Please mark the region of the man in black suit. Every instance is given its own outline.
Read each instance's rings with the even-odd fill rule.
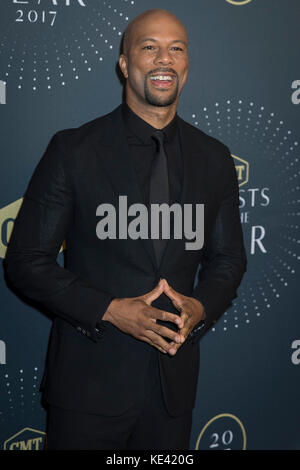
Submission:
[[[110,113],[78,128],[60,131],[52,138],[29,183],[12,234],[5,261],[8,276],[16,288],[51,312],[54,318],[42,387],[48,407],[48,449],[188,449],[199,369],[199,339],[230,305],[247,267],[239,214],[238,186],[234,165],[228,147],[185,122],[176,113],[179,96],[186,82],[188,71],[187,33],[181,22],[170,11],[150,10],[135,18],[126,29],[119,65],[125,79],[125,102]],[[142,208],[148,208],[149,228],[153,224],[151,208],[157,203],[204,209],[204,242],[187,250],[188,229],[182,237],[147,237],[134,216]],[[67,243],[65,266],[60,266],[56,259],[63,240]],[[170,228],[178,229],[178,220],[170,210]],[[121,211],[113,220],[114,209]],[[183,220],[189,224],[190,213]],[[145,217],[138,220],[146,225]]]

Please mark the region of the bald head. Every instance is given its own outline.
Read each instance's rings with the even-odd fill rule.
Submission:
[[[167,107],[166,111],[170,116],[174,115],[179,97],[188,75],[188,57],[187,32],[181,21],[173,14],[166,10],[154,9],[145,12],[134,18],[127,28],[123,40],[123,51],[120,56],[119,61],[120,68],[126,81],[125,86],[126,101],[137,114],[149,115],[155,113],[160,115],[165,112],[157,109]]]
[[[148,26],[150,24],[168,22],[173,22],[175,27],[177,26],[185,40],[187,45],[188,37],[187,32],[182,22],[172,13],[167,10],[161,9],[152,9],[144,12],[136,17],[130,22],[125,31],[123,39],[123,43],[122,54],[128,55],[131,45],[135,38],[143,33]]]

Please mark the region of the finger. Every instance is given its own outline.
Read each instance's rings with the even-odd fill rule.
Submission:
[[[180,333],[183,338],[183,341],[180,343],[175,343],[176,346],[177,344],[182,347],[182,345],[187,339],[192,329],[189,327],[186,328],[181,330]]]
[[[147,335],[146,337],[152,341],[154,343],[155,347],[159,347],[163,349],[164,351],[168,352],[168,351],[170,348],[169,343],[162,338],[161,336],[150,330],[147,330]]]
[[[190,328],[186,328],[185,330],[181,330],[181,335],[182,339],[181,342],[178,343],[173,341],[169,343],[169,346],[170,348],[168,352],[170,353],[168,354],[174,355],[186,340],[189,334],[190,330]]]
[[[153,290],[147,293],[142,296],[147,304],[150,305],[151,305],[152,302],[162,294],[163,290],[163,284],[161,279],[159,282]]]
[[[172,302],[177,309],[180,310],[181,310],[181,305],[182,295],[176,291],[170,286],[166,280],[167,279],[163,279],[163,290],[166,295],[172,300]]]
[[[189,319],[190,318],[188,314],[186,313],[188,312],[181,312],[181,316],[180,317],[181,321],[182,322],[178,323],[178,327],[181,329],[185,326],[186,326]]]
[[[184,337],[184,339],[185,341],[191,331],[192,329],[190,325],[186,324],[185,324],[183,328],[180,331],[180,335]]]
[[[154,320],[159,319],[163,321],[169,321],[178,325],[182,323],[179,315],[169,312],[150,306],[146,313],[149,319],[150,318]]]
[[[176,354],[178,350],[181,346],[182,345],[181,343],[179,344],[172,342],[170,343],[169,344],[169,351],[168,349],[169,354],[173,356],[174,355]]]
[[[160,336],[169,338],[175,342],[176,343],[180,343],[184,341],[184,337],[181,334],[174,331],[167,327],[158,324],[154,322],[151,322],[151,325],[149,329],[160,335]]]

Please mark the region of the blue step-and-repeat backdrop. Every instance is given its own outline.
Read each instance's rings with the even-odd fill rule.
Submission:
[[[248,257],[248,269],[233,305],[201,340],[200,375],[190,445],[190,449],[300,449],[300,360],[299,259],[300,146],[299,125],[300,110],[299,31],[300,0],[158,0],[2,0],[0,4],[0,153],[1,157],[0,214],[0,256],[4,259],[8,240],[28,182],[52,135],[58,130],[78,126],[110,111],[121,102],[122,90],[116,72],[120,40],[128,22],[138,14],[150,8],[165,8],[176,14],[188,28],[190,42],[190,75],[180,101],[179,114],[190,123],[225,143],[230,149],[235,162],[240,186],[240,211]],[[40,402],[39,386],[43,372],[51,321],[9,289],[1,275],[0,301],[0,449],[43,449],[46,412]]]

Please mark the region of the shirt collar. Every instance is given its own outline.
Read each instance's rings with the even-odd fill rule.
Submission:
[[[150,144],[154,141],[151,137],[156,129],[133,112],[126,102],[122,102],[122,112],[127,134],[131,135],[135,135],[139,140],[146,144]],[[162,129],[161,129],[164,133],[166,141],[171,143],[174,139],[178,130],[177,112],[174,117],[170,123]]]

